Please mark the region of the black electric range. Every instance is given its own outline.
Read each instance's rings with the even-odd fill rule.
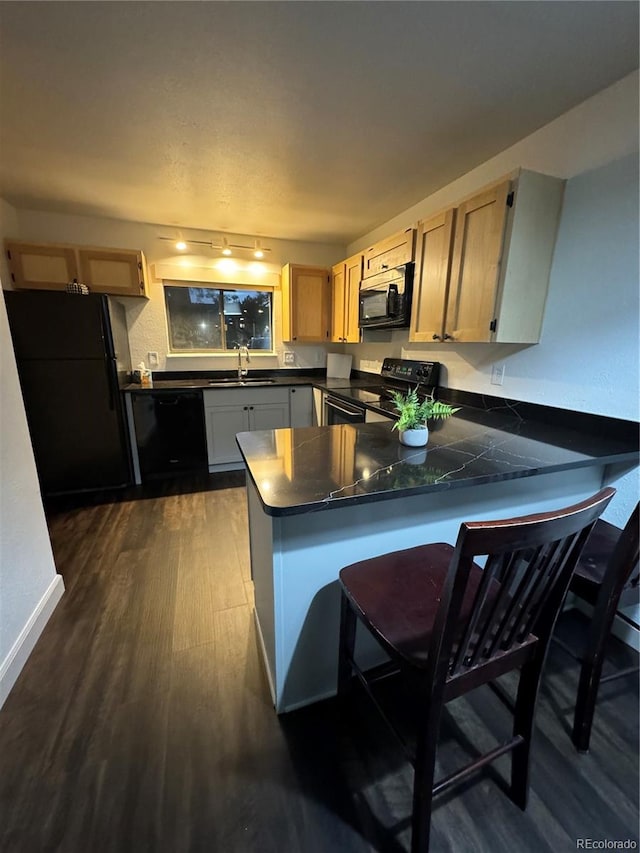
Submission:
[[[394,391],[399,391],[405,393],[409,390],[415,388],[420,399],[434,395],[437,390],[440,372],[440,363],[401,359],[385,358],[381,371],[381,383],[352,390],[350,394],[353,400],[364,404],[368,404],[395,415],[395,409],[391,396]]]

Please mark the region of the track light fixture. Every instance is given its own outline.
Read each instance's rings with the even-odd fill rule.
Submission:
[[[223,256],[231,256],[235,251],[244,252],[249,252],[257,259],[262,259],[271,249],[264,247],[259,239],[254,239],[253,245],[248,245],[233,243],[229,242],[228,237],[222,235],[217,242],[215,239],[209,241],[205,240],[187,239],[160,236],[159,239],[172,242],[177,250],[184,251],[191,245],[205,246],[215,251],[220,251]]]

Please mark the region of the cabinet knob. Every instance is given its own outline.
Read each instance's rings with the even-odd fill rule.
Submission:
[[[381,269],[388,269],[388,264],[382,263],[381,265]]]
[[[244,406],[243,409],[243,410],[247,411],[249,408],[248,406]]]
[[[434,333],[432,336],[432,339],[435,340],[442,340],[442,337]]]
[[[443,340],[454,340],[453,336],[445,332]]]

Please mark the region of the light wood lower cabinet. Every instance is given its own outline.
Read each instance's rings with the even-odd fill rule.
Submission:
[[[517,174],[493,185],[453,208],[419,223],[411,326],[408,340],[419,342],[470,342],[537,343],[540,338],[551,265],[563,199],[564,180],[524,170]]]
[[[290,415],[289,388],[280,388],[228,389],[205,390],[203,394],[207,443],[208,462],[209,466],[242,462],[242,458],[235,439],[236,433],[245,431],[276,429],[290,427]]]
[[[331,298],[329,269],[325,268],[288,264],[282,269],[282,336],[284,341],[294,341],[301,343],[329,342],[330,334],[330,314]]]
[[[16,289],[64,290],[69,283],[75,281],[88,287],[90,292],[103,293],[119,296],[147,296],[146,262],[143,253],[137,250],[86,247],[67,244],[37,244],[6,240],[5,245],[12,283]]]
[[[360,343],[359,314],[359,288],[362,277],[363,261],[363,254],[357,254],[337,264],[332,267],[331,287],[332,307],[331,342]]]

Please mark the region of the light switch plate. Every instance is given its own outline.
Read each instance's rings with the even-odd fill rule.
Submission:
[[[295,365],[295,353],[290,351],[284,351],[284,365]]]
[[[152,351],[148,351],[148,364],[149,368],[157,368],[159,365],[159,361],[158,352]]]

